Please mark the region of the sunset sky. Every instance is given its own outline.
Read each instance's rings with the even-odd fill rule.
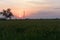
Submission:
[[[26,18],[60,18],[60,0],[0,0],[0,10],[1,12],[3,8],[4,9],[11,8],[12,13],[17,17],[21,17],[19,18],[23,17],[24,12],[25,10],[25,14]]]

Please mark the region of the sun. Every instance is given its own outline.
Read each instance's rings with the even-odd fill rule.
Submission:
[[[0,9],[3,8],[11,8],[11,9],[13,13],[16,17],[23,17],[23,13],[24,15],[23,11],[25,11],[25,16],[27,16],[34,13],[35,12],[39,10],[41,10],[45,8],[45,5],[40,3],[44,3],[46,1],[44,0],[5,0],[5,2],[3,2],[1,6],[4,6],[0,8]],[[6,2],[7,2],[7,3],[6,4]],[[8,2],[9,2],[9,3],[8,4]]]
[[[15,2],[17,5],[18,6],[14,5],[12,8],[12,9],[14,12],[13,11],[14,15],[18,16],[16,17],[21,17],[22,18],[24,14],[23,12],[25,11],[25,16],[27,16],[35,12],[39,9],[41,8],[38,8],[43,6],[38,6],[38,4],[36,3],[44,2],[44,0],[18,0],[16,3],[16,0],[15,1]],[[32,2],[33,2],[33,3],[32,4]]]

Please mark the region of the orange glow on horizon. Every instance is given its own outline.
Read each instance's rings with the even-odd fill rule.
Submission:
[[[11,8],[11,10],[14,16],[19,17],[19,18],[23,18],[24,12],[25,11],[25,17],[29,16],[37,12],[37,11],[40,11],[46,9],[51,6],[47,4],[43,4],[45,2],[45,0],[6,0],[7,2],[4,3],[4,2],[2,2],[0,3],[1,6],[0,7],[1,11],[3,9]],[[7,3],[7,2],[9,2]],[[39,3],[38,3],[39,2]],[[5,4],[6,3],[6,4]]]
[[[29,16],[37,12],[37,11],[41,11],[48,8],[49,7],[44,7],[40,8],[25,8],[27,9],[19,8],[11,8],[11,9],[13,13],[16,17],[23,18],[24,12],[25,10],[25,17]]]

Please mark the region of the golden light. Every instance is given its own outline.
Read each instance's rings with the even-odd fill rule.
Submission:
[[[1,6],[3,7],[0,7],[4,9],[5,7],[5,9],[10,8],[12,9],[13,14],[17,17],[21,17],[22,18],[24,13],[23,13],[25,10],[25,16],[29,16],[34,13],[38,11],[38,10],[42,10],[48,7],[50,6],[48,5],[44,4],[40,4],[45,2],[45,0],[44,0],[5,0],[10,3],[6,4],[8,3],[4,4],[6,3],[1,3],[0,4],[3,4]]]

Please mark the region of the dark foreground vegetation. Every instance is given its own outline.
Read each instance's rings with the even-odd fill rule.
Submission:
[[[60,40],[60,20],[56,19],[58,20],[53,19],[49,20],[45,19],[45,20],[40,19],[42,20],[0,20],[0,40]]]

